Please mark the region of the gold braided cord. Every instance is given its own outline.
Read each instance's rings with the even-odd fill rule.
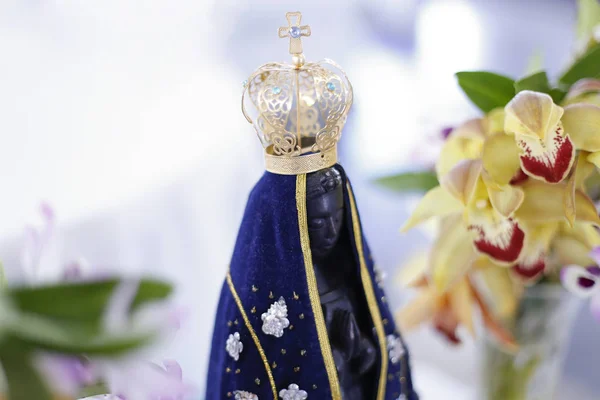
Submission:
[[[311,305],[316,325],[319,342],[330,386],[332,396],[332,400],[341,400],[341,392],[337,372],[330,345],[322,309],[313,265],[309,239],[307,218],[306,201],[306,174],[297,175],[296,182],[296,198],[301,246],[304,258],[306,277]]]
[[[241,314],[245,324],[254,342],[265,367],[272,390],[273,394],[273,399],[276,400],[278,399],[277,391],[273,375],[267,358],[259,339],[254,330],[244,309],[242,302],[238,295],[229,272],[228,270],[226,277],[226,280],[230,289],[231,293],[233,297]]]
[[[337,147],[335,146],[324,152],[293,157],[281,156],[265,153],[265,166],[267,171],[277,174],[286,175],[298,175],[305,174],[317,171],[321,169],[331,167],[337,163]]]
[[[384,327],[381,315],[374,291],[373,285],[371,279],[364,257],[362,237],[361,229],[359,221],[354,197],[349,183],[347,187],[349,195],[353,225],[353,230],[359,259],[361,274],[361,278],[368,305],[376,331],[379,343],[381,355],[381,370],[379,378],[379,382],[377,400],[384,400],[386,389],[386,384],[388,365],[388,360],[386,339]]]

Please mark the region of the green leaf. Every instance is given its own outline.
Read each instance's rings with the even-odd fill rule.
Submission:
[[[463,71],[456,74],[457,79],[460,86],[471,101],[485,113],[487,113],[496,108],[503,107],[515,96],[514,81],[510,78],[490,72],[480,71],[472,71],[474,72]]]
[[[4,265],[0,261],[0,290],[5,290],[7,287],[8,286],[5,271]]]
[[[116,278],[110,280],[87,282],[65,283],[48,286],[10,289],[8,293],[15,306],[23,312],[37,314],[64,320],[73,320],[81,322],[98,322],[102,317],[107,304],[119,282]],[[155,280],[145,279],[140,282],[137,293],[132,305],[132,310],[147,302],[166,299],[172,291],[171,285]]]
[[[102,281],[70,283],[62,283],[49,286],[29,287],[10,289],[8,293],[14,305],[23,312],[58,318],[93,321],[101,318],[105,308],[118,283],[116,279]]]
[[[593,33],[594,28],[600,23],[600,2],[597,0],[579,0],[578,4],[577,39],[584,40],[590,37]]]
[[[565,97],[567,93],[568,92],[559,88],[552,88],[550,92],[551,93],[549,93],[553,100],[555,104],[560,104]]]
[[[586,78],[594,78],[600,76],[600,44],[593,47],[589,50],[580,58],[560,77],[559,82],[563,85],[570,86],[581,79]]]
[[[31,399],[40,400],[52,400],[51,394],[38,372],[34,367],[29,349],[21,346],[17,343],[10,341],[4,343],[0,352],[0,361],[6,378],[8,389],[8,400],[27,400]]]
[[[83,337],[76,339],[70,337],[64,340],[56,341],[48,341],[43,338],[19,338],[25,344],[44,350],[67,354],[79,355],[82,354],[93,356],[93,355],[102,356],[120,356],[148,345],[152,342],[154,335],[148,334],[140,334],[138,335],[116,336],[117,337],[105,336],[99,336],[90,341]]]
[[[395,175],[379,178],[374,182],[380,185],[397,192],[425,192],[439,185],[437,177],[434,172],[427,171],[423,172],[414,172],[402,173]]]
[[[110,393],[110,390],[106,384],[102,383],[98,383],[96,384],[87,386],[83,388],[80,392],[77,397],[81,399],[90,397],[95,396],[104,395]]]
[[[77,354],[119,355],[149,344],[154,335],[147,332],[124,333],[114,334],[106,333],[91,335],[87,332],[59,323],[52,319],[29,314],[21,314],[7,318],[5,327],[6,333],[13,340],[31,348],[53,351],[62,353]]]
[[[515,82],[515,89],[517,93],[524,90],[530,90],[549,94],[558,105],[563,99],[567,92],[558,88],[552,88],[547,75],[545,71],[541,71],[525,77]]]
[[[146,303],[166,299],[172,294],[173,288],[171,285],[162,281],[146,279],[140,282],[137,294],[132,303],[132,308],[135,309]]]
[[[517,93],[524,90],[528,90],[550,94],[551,90],[549,80],[546,71],[541,71],[525,77],[515,82],[514,86]]]

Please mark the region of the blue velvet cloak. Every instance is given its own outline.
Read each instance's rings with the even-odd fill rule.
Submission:
[[[294,383],[313,400],[341,400],[339,384],[321,308],[309,246],[306,212],[306,175],[288,176],[266,172],[251,192],[217,310],[207,384],[206,400],[234,399],[237,390],[255,394],[259,400],[278,400],[281,391]],[[377,281],[371,254],[361,231],[361,224],[350,185],[342,169],[338,166],[344,180],[344,195],[346,210],[346,227],[350,232],[352,247],[371,316],[376,344],[379,350],[377,365],[377,391],[372,400],[414,400],[419,399],[412,387],[408,353],[395,326],[393,317],[386,303],[384,291]],[[286,301],[289,324],[280,338],[263,333],[261,315],[282,297]],[[237,361],[226,349],[228,337],[235,342],[235,332],[243,346]],[[389,353],[390,339],[395,339],[405,349],[398,360]]]

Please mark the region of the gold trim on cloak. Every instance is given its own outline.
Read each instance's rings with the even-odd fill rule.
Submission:
[[[350,202],[353,227],[354,236],[359,259],[361,274],[361,278],[372,320],[377,334],[381,355],[381,369],[379,378],[379,382],[377,394],[377,400],[384,400],[386,391],[388,363],[387,345],[385,331],[379,307],[376,298],[372,281],[364,257],[362,235],[360,223],[358,218],[358,214],[353,193],[350,184],[347,184],[347,188]]]
[[[296,196],[301,245],[304,258],[309,295],[317,329],[318,338],[329,381],[332,394],[332,400],[341,400],[341,391],[323,314],[311,255],[308,231],[306,204],[306,175],[297,175]],[[352,228],[360,264],[361,278],[368,306],[376,332],[381,354],[381,366],[376,400],[384,400],[386,391],[388,364],[387,346],[385,332],[381,314],[374,290],[373,284],[365,261],[361,229],[354,197],[351,187],[347,184],[352,220]]]
[[[338,376],[331,349],[322,309],[313,265],[308,232],[308,227],[306,205],[306,174],[297,175],[296,184],[296,203],[298,214],[299,229],[301,246],[304,258],[305,269],[309,295],[317,331],[318,338],[330,386],[332,396],[332,400],[341,400],[341,391]]]

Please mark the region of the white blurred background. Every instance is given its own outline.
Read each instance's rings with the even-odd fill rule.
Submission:
[[[65,260],[82,256],[92,265],[114,268],[129,274],[144,272],[165,276],[178,285],[177,301],[191,311],[177,339],[160,355],[179,360],[187,377],[203,392],[214,309],[249,190],[262,173],[262,148],[240,112],[241,83],[260,63],[287,60],[287,41],[277,39],[277,28],[285,24],[284,12],[301,10],[313,33],[304,43],[307,59],[332,58],[343,66],[354,84],[356,101],[341,146],[342,160],[354,183],[366,232],[380,267],[388,272],[387,290],[397,306],[407,298],[391,279],[411,250],[427,247],[428,239],[417,233],[403,237],[397,232],[413,199],[388,193],[368,183],[381,174],[429,165],[440,142],[439,131],[477,113],[458,89],[452,74],[460,70],[487,69],[517,77],[524,72],[531,54],[541,51],[550,74],[557,74],[572,55],[576,9],[574,0],[312,0],[295,1],[206,0],[0,0],[0,242],[0,258],[5,263],[9,279],[18,280],[19,243],[22,226],[33,219],[39,202],[45,200],[54,205],[61,221]],[[418,387],[423,399],[473,399],[477,368],[475,342],[467,339],[463,348],[450,348],[427,328],[408,335]],[[571,345],[560,395],[581,400],[596,400],[600,329],[584,311],[580,314]]]

